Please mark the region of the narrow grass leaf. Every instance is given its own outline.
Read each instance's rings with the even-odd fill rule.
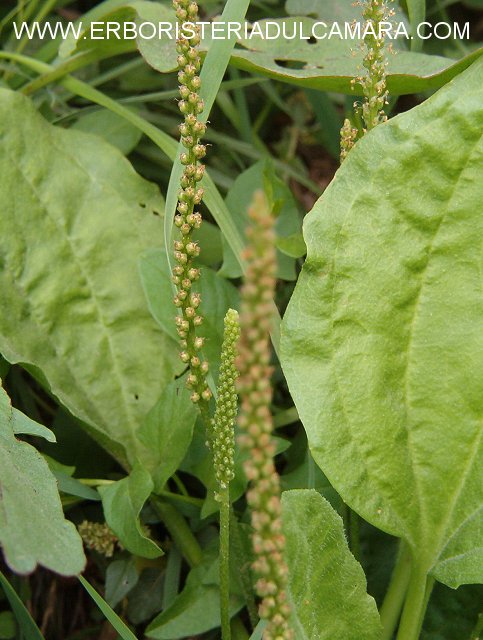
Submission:
[[[22,601],[7,579],[1,571],[0,574],[0,583],[9,602],[25,640],[45,640],[41,632]]]
[[[122,640],[138,640],[132,632],[101,596],[90,584],[83,576],[78,576],[79,580],[105,617],[120,636]]]

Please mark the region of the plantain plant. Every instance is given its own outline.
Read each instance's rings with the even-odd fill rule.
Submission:
[[[0,578],[7,600],[0,600],[0,637],[59,638],[106,637],[106,626],[79,595],[84,588],[122,639],[329,640],[476,640],[481,631],[481,423],[483,390],[481,268],[481,52],[474,41],[454,44],[390,43],[378,34],[379,25],[408,18],[413,28],[427,16],[425,2],[310,3],[299,0],[264,3],[245,0],[150,2],[80,2],[11,0],[0,7],[0,203],[0,539],[6,571]],[[372,27],[359,45],[333,39],[201,38],[200,27],[183,32],[183,23],[218,19],[224,22],[267,20],[282,30],[355,18]],[[107,38],[114,21],[127,28],[151,22],[178,29],[177,38]],[[77,33],[44,43],[17,29],[72,20]],[[63,595],[66,577],[81,574],[76,594],[85,612],[72,616]],[[322,189],[317,167],[335,164],[340,144],[340,165]],[[448,20],[447,6],[428,2],[428,19]]]

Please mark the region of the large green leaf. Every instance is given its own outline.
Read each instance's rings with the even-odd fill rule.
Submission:
[[[140,521],[140,514],[144,505],[154,488],[154,483],[148,471],[141,465],[137,463],[132,470],[130,475],[112,484],[98,488],[102,501],[106,522],[117,536],[124,547],[133,554],[148,558],[156,558],[164,553],[154,541],[149,538]]]
[[[268,34],[274,34],[280,28],[280,36],[270,39],[255,34],[246,39],[241,38],[231,55],[230,63],[242,69],[294,84],[317,89],[353,94],[352,79],[359,75],[362,62],[362,52],[358,50],[356,39],[334,37],[315,40],[310,36],[317,20],[303,15],[269,20]],[[467,67],[482,51],[475,52],[458,61],[444,57],[406,51],[402,49],[394,56],[389,56],[387,73],[389,90],[394,96],[439,88]],[[66,56],[85,51],[94,52],[99,58],[114,55],[138,48],[141,54],[149,65],[163,73],[174,71],[177,67],[175,51],[171,45],[172,41],[165,33],[159,38],[140,37],[132,40],[108,38],[92,40],[88,20],[82,22],[84,29],[78,41],[72,37],[61,45],[61,55]],[[175,22],[173,14],[164,6],[142,0],[120,6],[122,2],[106,3],[104,13],[99,8],[93,18],[100,23],[111,21],[121,22],[135,20],[139,24],[144,21],[167,24]],[[334,9],[312,8],[313,2],[309,2],[301,8],[304,14],[324,15],[329,29],[335,14]],[[344,23],[360,18],[360,11],[348,4],[349,9],[336,10],[344,34]],[[211,41],[208,28],[201,46],[205,53],[216,40]],[[323,35],[320,25],[314,29],[318,38]],[[263,31],[266,20],[259,20]],[[292,36],[295,23],[296,37]],[[413,0],[412,5],[422,4]]]
[[[73,523],[65,520],[55,478],[42,457],[32,446],[15,438],[13,429],[14,418],[9,399],[4,389],[0,386],[0,542],[8,565],[17,573],[28,573],[34,570],[38,564],[64,575],[75,575],[84,569],[85,560],[81,540]]]
[[[9,361],[25,363],[47,382],[54,395],[75,415],[88,424],[94,436],[123,462],[133,462],[143,449],[135,434],[145,415],[179,367],[175,342],[162,332],[149,314],[137,273],[137,260],[142,251],[161,243],[163,202],[156,187],[140,178],[119,152],[99,138],[80,132],[60,129],[47,124],[26,98],[12,92],[0,90],[0,156],[2,216],[2,233],[0,239],[0,305],[5,310],[0,319],[0,350]]]
[[[293,626],[297,640],[376,640],[380,638],[382,629],[375,601],[366,593],[366,581],[362,568],[349,551],[344,532],[342,520],[326,500],[315,490],[284,491],[282,498],[283,528],[286,538],[286,558],[289,569],[289,593],[293,608]]]
[[[483,120],[481,108],[483,59],[478,62],[425,103],[377,128],[358,143],[304,223],[304,234],[309,254],[284,320],[282,364],[297,408],[305,427],[314,458],[345,501],[373,524],[408,541],[421,573],[429,573],[453,587],[482,578],[483,563],[481,540],[482,474],[477,465],[481,452],[481,418],[483,407],[482,312],[480,246],[482,231],[481,135]]]

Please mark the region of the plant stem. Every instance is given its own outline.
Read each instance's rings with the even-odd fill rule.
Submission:
[[[400,616],[411,573],[411,560],[409,548],[402,540],[401,542],[400,549],[385,598],[380,611],[381,622],[383,627],[383,632],[381,640],[391,640]]]
[[[152,495],[152,504],[164,523],[177,547],[190,566],[191,567],[199,565],[202,559],[202,552],[201,548],[182,515],[170,504]]]
[[[80,483],[86,486],[91,486],[95,487],[100,486],[108,486],[114,483],[116,481],[107,479],[102,479],[80,478],[82,479],[77,479]]]
[[[434,580],[428,577],[426,569],[414,564],[412,569],[405,601],[397,636],[397,640],[418,640],[422,626],[427,605],[432,588]]]
[[[175,500],[188,504],[192,505],[198,508],[202,508],[204,501],[199,498],[195,498],[187,495],[179,494],[163,490],[157,491],[157,495]]]
[[[222,636],[222,640],[231,640],[230,615],[230,600],[229,596],[230,578],[229,556],[230,524],[230,508],[229,485],[225,488],[221,488],[218,494],[220,502],[220,556],[219,560],[220,578],[220,608]]]

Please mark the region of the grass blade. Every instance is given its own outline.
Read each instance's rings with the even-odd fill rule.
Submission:
[[[265,628],[267,624],[267,620],[260,620],[257,626],[250,637],[250,640],[262,640],[262,635]]]
[[[10,604],[12,610],[25,640],[45,640],[41,632],[22,601],[5,576],[0,571],[0,583]]]
[[[123,640],[137,640],[136,637],[121,619],[98,593],[83,576],[78,576],[79,580],[96,604],[105,617]]]

